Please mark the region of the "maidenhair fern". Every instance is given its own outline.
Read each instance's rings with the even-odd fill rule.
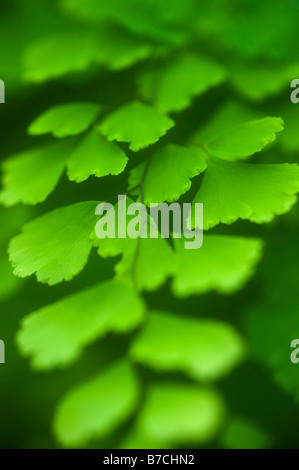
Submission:
[[[250,315],[243,332],[223,315],[201,315],[201,295],[210,292],[228,295],[240,290],[254,273],[263,254],[264,241],[248,222],[239,232],[231,224],[241,219],[259,224],[271,222],[275,216],[289,212],[296,201],[299,190],[299,169],[295,163],[287,164],[287,151],[298,151],[298,109],[288,109],[288,91],[279,107],[267,100],[286,90],[299,69],[293,58],[295,22],[283,1],[241,2],[248,15],[239,15],[237,1],[151,0],[60,0],[56,5],[57,26],[22,46],[22,78],[34,89],[54,80],[66,87],[78,83],[89,98],[84,100],[70,91],[70,99],[57,100],[52,96],[53,106],[33,118],[28,128],[31,146],[8,157],[4,162],[0,198],[2,206],[36,205],[46,200],[55,189],[63,174],[76,186],[77,199],[65,205],[63,198],[56,208],[30,218],[25,209],[20,217],[13,209],[1,209],[2,217],[14,219],[12,226],[7,222],[0,241],[6,243],[19,225],[20,233],[10,240],[8,252],[15,278],[9,273],[7,259],[1,254],[1,276],[0,295],[15,288],[16,279],[35,275],[37,281],[51,286],[71,280],[85,268],[92,250],[102,258],[114,257],[115,276],[77,289],[51,304],[44,304],[23,318],[16,341],[22,354],[29,357],[34,369],[46,370],[73,365],[91,342],[100,341],[110,333],[127,338],[126,353],[103,366],[95,367],[94,375],[77,384],[62,397],[54,416],[54,432],[61,445],[75,447],[87,446],[91,439],[105,439],[124,426],[118,447],[154,447],[205,446],[218,435],[229,416],[225,399],[214,382],[229,374],[247,357],[248,339],[258,344],[255,354],[272,368],[285,385],[276,355],[265,360],[259,331],[270,328],[271,322],[262,310]],[[179,239],[99,239],[95,236],[97,193],[90,200],[80,199],[81,185],[113,175],[113,194],[124,193],[123,180],[116,179],[124,172],[127,183],[125,191],[132,200],[142,200],[145,204],[181,201],[204,203],[204,244],[199,250],[186,250]],[[180,312],[162,302],[152,307],[150,296],[166,283],[173,299],[184,302],[192,295],[196,295],[195,311],[189,311],[189,303],[183,304]],[[108,102],[101,89],[102,77],[111,83],[111,93],[118,97]],[[197,223],[190,216],[189,229]],[[19,219],[28,219],[21,228]]]

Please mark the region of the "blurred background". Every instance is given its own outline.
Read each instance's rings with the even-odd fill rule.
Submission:
[[[0,106],[1,160],[33,146],[48,142],[50,136],[32,137],[25,133],[29,124],[42,112],[54,105],[74,101],[92,101],[101,103],[109,109],[138,97],[138,77],[143,67],[153,67],[169,50],[194,49],[220,62],[228,71],[228,80],[194,99],[187,109],[175,115],[176,127],[167,135],[168,140],[185,141],[223,105],[231,100],[247,105],[260,115],[282,116],[287,128],[278,138],[276,144],[258,156],[259,163],[297,162],[299,150],[299,107],[290,103],[290,81],[299,77],[299,61],[297,43],[299,16],[299,2],[288,0],[226,0],[186,1],[183,7],[181,1],[129,0],[103,2],[94,0],[85,2],[49,0],[2,0],[0,24],[0,78],[6,83],[6,103]],[[174,298],[168,282],[156,292],[144,294],[150,308],[164,309],[179,314],[218,318],[233,324],[242,334],[248,347],[248,355],[245,361],[217,383],[227,405],[227,416],[216,436],[199,446],[215,448],[299,448],[299,366],[290,362],[290,340],[299,337],[299,244],[298,205],[289,212],[266,225],[258,225],[245,221],[212,229],[217,233],[262,238],[265,242],[264,255],[250,281],[238,292],[229,296],[212,293],[181,299]],[[29,313],[94,283],[113,276],[114,259],[101,259],[93,251],[85,270],[72,281],[51,287],[37,282],[34,276],[22,281],[14,277],[7,258],[7,244],[25,222],[59,206],[85,200],[105,200],[126,191],[128,171],[135,166],[139,157],[130,151],[130,161],[126,172],[117,177],[91,178],[80,184],[69,181],[64,174],[55,190],[46,201],[35,206],[0,207],[1,232],[0,237],[0,337],[6,344],[6,364],[0,365],[0,448],[56,448],[61,446],[52,433],[53,414],[60,399],[73,385],[88,377],[100,367],[125,354],[132,335],[118,336],[110,335],[88,347],[77,362],[64,369],[47,372],[37,372],[31,369],[28,359],[22,356],[14,341],[21,319]],[[91,31],[104,28],[108,23],[125,30],[153,46],[154,56],[131,64],[113,68],[87,59],[78,64],[62,38],[71,33],[78,41]],[[104,439],[91,441],[87,446],[99,448],[119,447],[133,425],[130,420]],[[140,366],[139,371],[145,387],[150,381],[163,379],[162,375]],[[61,48],[43,51],[44,37],[61,37]],[[168,374],[171,379],[177,379],[180,374]]]

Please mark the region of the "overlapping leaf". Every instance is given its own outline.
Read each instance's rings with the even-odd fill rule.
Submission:
[[[116,110],[103,120],[99,127],[100,131],[111,141],[115,140],[119,142],[126,142],[130,143],[129,148],[135,152],[152,144],[159,140],[174,124],[173,120],[163,114],[153,107],[134,101]]]
[[[111,70],[114,71],[120,70],[131,66],[135,63],[150,57],[153,52],[153,46],[148,42],[132,35],[119,28],[110,26],[101,25],[101,27],[96,34],[96,40],[98,47],[98,61]]]
[[[220,84],[226,78],[226,71],[222,66],[210,59],[194,54],[189,54],[185,53],[172,59],[158,67],[145,72],[141,77],[140,82],[141,93],[146,99],[150,99],[158,108],[165,112],[180,111],[189,105],[194,97],[203,93],[212,87]]]
[[[98,284],[72,295],[32,313],[23,320],[17,339],[20,348],[23,354],[31,356],[33,366],[40,369],[49,369],[59,365],[65,365],[77,359],[85,345],[110,332],[122,334],[133,329],[142,320],[144,312],[144,306],[142,301],[136,294],[130,282],[119,282],[110,280],[106,282]]]
[[[60,138],[68,136],[76,135],[84,131],[93,123],[100,111],[100,106],[93,103],[82,102],[80,103],[70,103],[56,106],[41,114],[38,118],[33,121],[28,130],[29,134],[35,135],[51,133],[56,137]]]
[[[67,31],[50,36],[46,36],[31,44],[26,50],[24,60],[25,65],[24,76],[28,81],[41,82],[75,72],[81,72],[93,65],[101,66],[113,70],[119,70],[130,66],[137,62],[150,56],[153,48],[150,44],[131,35],[111,25],[103,25],[100,29],[93,30],[77,27],[75,31]]]
[[[67,167],[67,175],[71,181],[82,182],[92,175],[99,177],[110,175],[117,175],[124,171],[128,160],[125,154],[117,144],[108,141],[97,130],[93,129],[80,139],[65,139],[60,142],[52,144],[39,148],[35,148],[7,159],[3,164],[2,191],[0,191],[0,203],[10,206],[20,202],[33,205],[44,201],[54,189],[66,165]],[[70,133],[72,128],[67,124]]]
[[[128,205],[133,203],[127,198],[124,206],[122,201],[115,205],[112,210],[108,210],[106,217],[105,224],[115,223],[115,238],[107,237],[100,239],[96,237],[94,242],[98,249],[99,255],[104,257],[122,255],[122,257],[115,267],[117,276],[132,275],[137,287],[141,290],[153,290],[160,286],[174,270],[174,254],[167,240],[163,239],[159,233],[154,220],[144,213],[140,211],[142,206],[136,203],[133,215],[129,215],[125,216]],[[130,226],[133,222],[136,231],[133,238],[129,234]]]
[[[246,158],[261,150],[270,143],[274,141],[276,137],[276,133],[283,130],[283,122],[281,118],[270,117],[242,122],[247,112],[245,109],[233,106],[233,107],[226,108],[203,129],[202,129],[191,138],[191,142],[196,142],[205,146],[208,153],[219,158],[231,161]],[[237,113],[231,120],[230,115],[232,109],[236,109]],[[228,118],[226,122],[224,118]],[[249,109],[248,114],[251,114]],[[238,121],[238,116],[241,121]]]
[[[179,197],[190,189],[191,185],[190,177],[191,178],[201,173],[205,170],[206,166],[205,154],[202,149],[193,147],[184,147],[176,145],[166,145],[153,154],[149,162],[145,162],[132,170],[130,174],[129,183],[129,187],[134,187],[142,183],[143,198],[146,205],[153,203],[159,204],[165,201],[171,202],[176,201]]]
[[[274,141],[276,137],[276,133],[283,130],[283,122],[281,118],[272,118],[270,117],[248,122],[248,123],[239,125],[218,135],[206,144],[207,151],[214,156],[227,160],[231,160],[242,159],[252,155],[257,152],[261,151],[265,146]]]
[[[198,128],[191,136],[189,140],[190,144],[195,143],[203,145],[211,140],[221,133],[228,131],[240,125],[245,124],[250,121],[255,120],[261,117],[260,112],[255,109],[236,100],[228,100],[213,113],[211,118],[201,125]]]
[[[126,273],[132,272],[139,290],[147,290],[151,291],[156,289],[166,281],[169,276],[173,273],[174,267],[174,255],[172,249],[167,241],[159,236],[159,238],[149,238],[139,239],[131,250],[125,252],[121,261],[116,266],[116,271],[119,277]]]
[[[84,445],[92,438],[100,438],[108,434],[125,421],[131,414],[137,404],[139,393],[139,385],[135,373],[130,365],[124,361],[120,361],[109,366],[99,374],[74,388],[63,398],[59,406],[55,417],[54,426],[55,433],[60,441],[66,446],[71,447]]]
[[[124,152],[114,142],[110,142],[97,131],[96,129],[92,130],[77,143],[73,150],[67,163],[67,175],[71,181],[81,182],[87,179],[90,175],[94,175],[97,177],[101,177],[109,175],[119,175],[125,168],[128,160]]]
[[[178,382],[170,382],[166,383],[154,384],[148,388],[146,400],[138,418],[139,432],[153,439],[175,445],[186,444],[197,444],[202,443],[214,437],[222,422],[224,411],[224,405],[220,396],[212,390],[206,389],[193,385],[182,384]]]
[[[93,235],[94,243],[98,248],[99,255],[103,257],[122,255],[121,260],[116,264],[115,269],[118,277],[128,276],[132,276],[135,283],[139,290],[156,290],[173,273],[175,266],[175,260],[173,251],[167,240],[160,235],[154,222],[148,216],[144,215],[144,221],[142,222],[143,215],[140,213],[141,226],[137,225],[137,231],[141,235],[135,238],[130,238],[127,232],[130,224],[136,216],[134,215],[125,217],[127,205],[133,202],[129,199],[126,199],[125,206],[121,207],[122,202],[117,204],[106,213],[105,218],[105,224],[110,225],[115,223],[115,238],[107,237],[100,239]],[[141,206],[136,203],[137,212]],[[119,236],[120,232],[124,234]]]
[[[294,164],[283,164],[267,165],[239,163],[210,158],[207,169],[204,174],[202,183],[197,194],[194,199],[194,203],[199,202],[204,204],[204,229],[208,229],[220,223],[230,224],[239,219],[246,219],[257,223],[270,222],[276,215],[288,212],[298,199],[295,195],[299,190],[299,167]],[[193,217],[191,223],[192,227],[194,223]]]

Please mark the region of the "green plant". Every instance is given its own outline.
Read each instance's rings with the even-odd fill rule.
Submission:
[[[294,105],[289,104],[289,95],[279,96],[299,71],[299,65],[293,60],[296,7],[281,1],[243,1],[238,12],[236,1],[126,0],[64,0],[56,4],[60,19],[48,34],[40,35],[24,48],[23,78],[47,94],[46,82],[51,81],[67,90],[68,98],[52,96],[53,106],[44,110],[31,121],[27,132],[37,139],[37,144],[6,159],[4,163],[0,201],[5,206],[42,204],[55,189],[64,171],[73,185],[70,204],[64,201],[70,184],[65,177],[59,185],[57,206],[26,223],[19,234],[9,242],[9,256],[16,276],[23,278],[36,274],[37,281],[53,286],[63,281],[70,281],[84,269],[92,250],[97,249],[99,269],[103,271],[101,282],[78,283],[72,292],[24,317],[16,340],[22,353],[30,358],[35,369],[46,370],[68,366],[77,361],[88,345],[113,333],[113,344],[122,344],[113,361],[107,344],[107,364],[94,368],[94,374],[78,384],[60,400],[54,421],[54,429],[59,441],[66,446],[88,445],[89,440],[109,437],[121,425],[131,420],[115,445],[127,447],[166,447],[206,445],[217,436],[226,418],[226,402],[213,383],[231,373],[249,355],[247,342],[255,341],[258,359],[272,367],[285,388],[293,388],[292,378],[284,379],[285,358],[278,353],[265,357],[259,322],[268,330],[276,327],[264,312],[265,300],[258,307],[262,312],[248,315],[248,324],[242,335],[231,318],[195,314],[201,309],[201,295],[209,293],[232,294],[240,290],[253,274],[263,253],[262,232],[239,220],[260,224],[272,222],[274,217],[289,212],[295,203],[299,185],[299,169],[295,163],[285,163],[287,153],[291,161],[299,146],[296,128],[298,119]],[[93,234],[96,221],[95,208],[99,200],[97,187],[103,201],[126,192],[132,198],[141,198],[146,204],[179,201],[204,203],[204,244],[200,250],[185,250],[181,240],[149,239],[96,239]],[[5,222],[3,245],[15,230],[20,217],[10,209],[1,209],[6,221],[11,213],[12,224]],[[167,295],[173,299],[170,307],[154,293],[167,282]],[[15,278],[6,276],[7,264],[3,255],[5,293],[15,285]],[[105,261],[109,257],[117,257],[114,276]],[[106,195],[99,177],[112,182]],[[189,297],[196,295],[193,310],[186,312]],[[248,432],[252,432],[251,425],[240,423]],[[194,228],[195,220],[189,219],[190,228]],[[172,308],[180,298],[179,309]]]

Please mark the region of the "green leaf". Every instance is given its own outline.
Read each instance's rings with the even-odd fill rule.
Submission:
[[[26,48],[24,56],[24,79],[31,82],[42,82],[51,79],[60,77],[71,72],[78,72],[83,71],[93,63],[98,61],[98,48],[94,36],[88,32],[75,30],[75,32],[66,32],[40,38],[36,41]]]
[[[232,128],[221,133],[206,143],[206,149],[211,155],[230,161],[242,158],[246,158],[262,150],[265,146],[274,141],[276,137],[276,133],[283,130],[283,122],[281,118],[269,117],[248,122]]]
[[[8,158],[3,165],[3,175],[2,180],[3,188],[0,194],[0,203],[10,206],[20,202],[32,205],[43,202],[54,189],[63,171],[67,159],[71,150],[72,142],[68,140],[38,148],[32,149]]]
[[[108,175],[117,175],[124,171],[128,159],[123,151],[119,147],[118,145],[112,142],[108,142],[106,138],[101,135],[95,128],[85,136],[75,146],[67,163],[67,172],[68,176],[71,181],[81,182],[86,180],[90,175],[94,175],[97,177],[102,177]]]
[[[86,130],[94,122],[100,111],[100,106],[93,103],[77,102],[79,103],[69,103],[53,107],[43,113],[29,126],[28,133],[32,135],[37,135],[51,133],[56,137],[59,138],[76,135]]]
[[[259,223],[270,222],[277,215],[288,212],[298,199],[295,195],[299,190],[299,167],[294,164],[282,164],[266,165],[230,162],[211,158],[208,163],[208,167],[204,174],[202,183],[197,194],[194,199],[193,203],[199,202],[204,204],[204,221],[203,228],[208,229],[220,223],[230,224],[239,219],[248,219],[253,222]],[[191,225],[195,224],[192,217]]]
[[[205,146],[208,153],[217,157],[227,160],[231,160],[242,159],[252,155],[257,152],[262,150],[265,146],[274,141],[276,137],[276,133],[283,130],[283,120],[280,118],[270,117],[257,119],[261,114],[257,111],[236,101],[230,101],[217,111],[207,123],[199,128],[190,138],[188,142]]]
[[[133,239],[127,236],[123,237],[124,236],[119,237],[118,235],[122,230],[126,235],[128,222],[134,217],[128,215],[126,216],[129,205],[135,202],[126,196],[125,204],[121,201],[115,204],[112,209],[107,210],[105,215],[107,228],[111,223],[115,225],[115,238],[111,238],[107,237],[102,239],[98,238],[94,230],[91,235],[94,244],[98,249],[99,255],[105,258],[117,256],[133,249],[136,245],[136,239]]]
[[[216,320],[196,319],[184,316],[180,317],[172,314],[160,311],[151,312],[146,324],[137,336],[131,347],[131,355],[134,359],[159,371],[182,371],[195,380],[214,380],[229,372],[244,358],[244,344],[239,335],[234,328],[227,324]]]
[[[101,25],[100,29],[97,32],[96,40],[98,45],[98,58],[99,62],[104,64],[108,68],[113,71],[120,70],[131,66],[141,60],[148,58],[153,53],[153,46],[140,38],[130,34],[119,28]]]
[[[98,254],[103,257],[109,256],[115,256],[122,253],[122,259],[116,264],[115,269],[118,278],[128,275],[132,275],[137,287],[140,291],[145,290],[152,291],[160,287],[173,272],[175,263],[174,253],[166,239],[160,238],[140,238],[127,243],[119,242],[120,239],[105,239],[98,242],[99,247]]]
[[[212,60],[193,53],[184,53],[183,55],[179,55],[158,67],[156,67],[143,74],[140,79],[140,87],[143,97],[152,101],[155,106],[165,112],[180,111],[189,106],[195,97],[205,92],[210,88],[220,84],[226,77],[226,71],[222,66]]]
[[[120,282],[109,280],[73,294],[30,314],[22,321],[21,328],[17,336],[17,342],[23,354],[32,357],[32,365],[39,369],[48,369],[58,366],[63,366],[77,359],[86,345],[110,332],[124,334],[135,328],[143,320],[144,305],[141,299],[136,294],[130,282]]]
[[[132,276],[136,286],[140,291],[145,290],[151,291],[156,289],[165,282],[168,277],[172,274],[175,268],[175,259],[173,250],[167,240],[161,237],[153,220],[148,217],[148,220],[140,230],[141,236],[134,239],[127,236],[123,238],[118,237],[119,230],[124,230],[126,234],[129,223],[134,219],[135,215],[131,216],[127,215],[126,219],[122,217],[119,225],[119,203],[114,206],[114,210],[110,209],[105,217],[107,217],[106,222],[109,227],[110,221],[116,221],[115,226],[116,238],[107,238],[99,239],[93,233],[94,245],[98,247],[98,252],[101,257],[106,257],[122,255],[121,260],[116,264],[115,269],[117,277],[120,278],[127,276]],[[157,236],[157,238],[149,238],[150,230],[152,230],[152,236]],[[127,197],[126,204],[128,205],[133,202]],[[145,234],[147,230],[148,238],[142,238]],[[124,214],[122,207],[121,214]]]
[[[155,290],[162,285],[173,272],[175,260],[173,250],[167,241],[159,236],[156,240],[152,238],[140,239],[136,242],[132,248],[124,253],[121,261],[115,267],[116,272],[119,277],[132,271],[137,287],[140,291],[145,290],[151,291]]]
[[[101,28],[95,30],[88,28],[88,29],[77,26],[75,31],[66,30],[65,32],[43,37],[29,45],[25,51],[24,60],[24,78],[29,81],[38,82],[60,77],[71,72],[81,72],[88,68],[94,64],[100,64],[112,70],[119,70],[128,67],[141,60],[146,58],[151,55],[153,48],[150,44],[132,35],[111,25],[101,25]]]
[[[57,410],[54,423],[54,427],[55,433],[60,441],[66,446],[72,447],[86,444],[90,438],[95,438],[99,439],[108,434],[125,421],[131,414],[137,404],[139,393],[139,385],[133,369],[126,361],[120,361],[107,367],[99,374],[74,388],[63,398]]]
[[[173,282],[173,290],[176,295],[182,297],[192,294],[199,294],[213,290],[226,294],[231,293],[240,288],[248,279],[253,273],[255,267],[261,256],[262,242],[258,239],[253,239],[220,235],[212,235],[204,234],[203,239],[203,246],[197,250],[188,250],[184,249],[183,240],[179,239],[175,239],[176,253],[176,273]]]
[[[213,113],[212,117],[205,123],[198,128],[192,135],[189,140],[190,144],[195,143],[203,145],[210,141],[211,141],[221,133],[228,131],[242,124],[246,124],[248,121],[255,120],[261,117],[259,112],[254,108],[252,108],[238,101],[233,100],[229,100]]]
[[[103,120],[99,127],[100,131],[111,141],[115,140],[119,142],[126,142],[130,143],[129,149],[136,152],[158,141],[161,136],[165,135],[170,128],[174,126],[174,121],[154,108],[139,102],[134,101],[116,110]]]
[[[222,423],[224,412],[224,406],[221,397],[214,391],[193,385],[185,385],[178,382],[171,382],[157,384],[150,386],[148,390],[146,400],[138,418],[138,422],[140,433],[153,439],[171,444],[200,444],[209,440],[214,437]]]
[[[189,190],[191,186],[191,178],[203,172],[207,166],[203,150],[198,148],[191,148],[174,145],[168,145],[163,147],[153,154],[148,162],[145,162],[133,169],[130,174],[129,185],[132,188],[142,182],[143,188],[144,203],[147,205],[154,203],[160,204],[164,201],[172,202],[178,200],[180,196]]]
[[[24,226],[21,234],[11,240],[9,247],[10,260],[14,268],[14,274],[20,277],[26,277],[36,273],[38,281],[53,285],[65,280],[70,280],[81,271],[87,262],[92,246],[90,234],[96,223],[95,208],[98,202],[88,201],[60,208],[46,214],[30,222]]]

